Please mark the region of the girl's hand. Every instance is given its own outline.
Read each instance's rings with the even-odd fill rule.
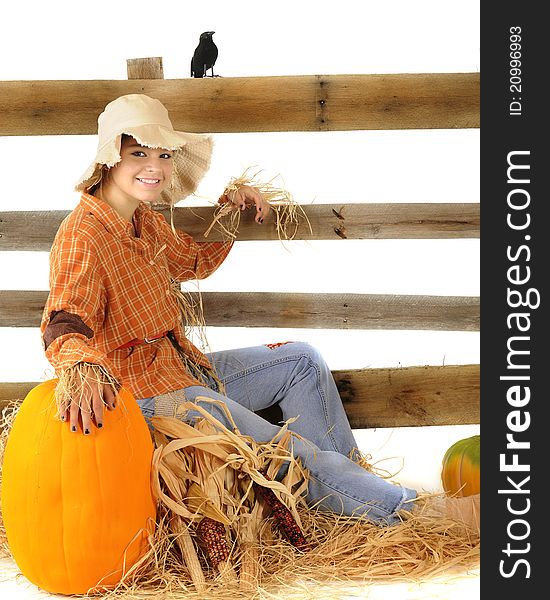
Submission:
[[[98,428],[103,427],[103,415],[104,405],[106,405],[108,410],[112,410],[116,407],[115,400],[115,393],[111,385],[98,381],[96,376],[92,368],[87,366],[83,366],[83,376],[85,381],[82,387],[82,391],[81,398],[67,400],[66,398],[61,402],[59,411],[61,420],[69,423],[72,432],[78,432],[80,423],[83,433],[87,435],[91,433],[93,420]]]
[[[271,209],[270,205],[264,198],[257,188],[250,186],[241,186],[235,190],[230,190],[227,196],[230,202],[237,208],[244,210],[256,206],[256,212],[255,221],[260,224],[264,221]]]

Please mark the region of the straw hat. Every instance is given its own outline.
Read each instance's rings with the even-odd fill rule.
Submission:
[[[213,141],[208,135],[175,131],[168,115],[168,111],[160,101],[143,94],[130,94],[119,97],[108,104],[98,118],[98,144],[96,157],[78,181],[75,187],[76,191],[87,191],[101,180],[103,166],[112,167],[121,160],[120,150],[122,134],[130,135],[141,145],[152,148],[163,148],[174,151],[173,160],[173,175],[171,184],[161,195],[160,203],[172,205],[194,192],[210,165]]]

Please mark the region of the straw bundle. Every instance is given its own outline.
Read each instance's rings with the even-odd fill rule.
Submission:
[[[311,233],[312,229],[306,214],[290,193],[282,187],[277,187],[272,184],[273,179],[267,182],[257,180],[261,170],[251,175],[248,173],[252,167],[248,167],[240,177],[232,178],[219,199],[214,212],[213,221],[204,233],[204,237],[207,238],[213,228],[217,228],[222,234],[226,240],[236,239],[242,211],[234,209],[233,199],[237,191],[243,186],[255,187],[269,204],[274,211],[276,230],[280,241],[294,239],[300,223],[304,221],[307,225]]]
[[[79,407],[84,411],[91,412],[90,399],[92,395],[91,389],[93,384],[97,384],[100,388],[104,385],[110,386],[115,397],[120,387],[120,383],[104,368],[96,364],[83,362],[79,362],[72,366],[61,370],[59,374],[58,382],[55,389],[55,399],[60,413],[65,411],[73,399],[78,399]],[[85,404],[81,403],[86,399]]]
[[[157,599],[176,600],[199,600],[271,598],[335,598],[334,585],[363,586],[373,583],[422,582],[447,574],[464,573],[479,566],[480,541],[478,535],[453,521],[422,510],[403,514],[401,523],[390,527],[377,526],[362,518],[345,517],[308,508],[301,496],[307,487],[307,473],[288,450],[292,435],[285,426],[277,438],[266,444],[258,444],[251,439],[225,427],[198,404],[181,405],[182,418],[190,408],[201,413],[201,418],[192,426],[175,418],[153,417],[155,445],[152,473],[152,486],[159,503],[157,527],[149,552],[131,575],[115,589],[105,593],[106,598],[125,600]],[[273,511],[265,499],[265,491],[287,509],[307,544],[304,552],[291,545],[277,521],[279,507]],[[214,522],[226,544],[224,559],[214,566],[200,536],[200,525],[206,519]],[[4,410],[1,453],[17,408],[15,403]],[[284,464],[288,470],[281,482],[273,479]],[[3,546],[9,553],[3,537]]]

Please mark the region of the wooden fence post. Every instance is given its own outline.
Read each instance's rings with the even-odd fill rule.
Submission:
[[[162,59],[161,57],[150,57],[148,58],[141,58],[127,59],[127,76],[129,80],[136,79],[164,79]]]

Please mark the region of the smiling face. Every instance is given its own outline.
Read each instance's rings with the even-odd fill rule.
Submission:
[[[173,165],[173,151],[162,149],[154,149],[142,146],[132,137],[124,135],[121,142],[121,161],[109,170],[107,178],[102,184],[101,192],[104,199],[114,206],[130,206],[134,210],[140,202],[159,202],[161,192],[169,186],[171,180]]]

